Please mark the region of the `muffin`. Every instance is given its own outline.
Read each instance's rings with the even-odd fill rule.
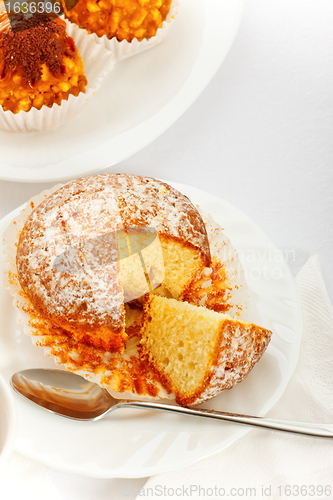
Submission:
[[[51,356],[55,364],[97,383],[106,389],[116,398],[131,398],[174,399],[174,394],[152,365],[139,355],[144,299],[140,298],[124,304],[125,327],[124,352],[111,350],[102,342],[100,336],[91,334],[90,338],[83,331],[62,328],[45,315],[41,307],[40,314],[32,304],[19,282],[16,262],[19,239],[33,211],[63,187],[58,185],[34,197],[14,219],[4,233],[5,281],[17,310],[17,320],[41,355]],[[256,322],[256,309],[250,303],[245,278],[235,249],[220,227],[211,216],[196,208],[186,199],[188,210],[181,210],[179,205],[172,206],[172,210],[186,221],[187,214],[192,222],[197,221],[197,228],[204,226],[208,237],[209,256],[195,264],[188,276],[197,268],[194,276],[179,297],[178,302],[189,301],[220,312],[226,312],[230,315],[246,321],[250,318]],[[165,285],[165,268],[161,266],[162,247],[158,231],[142,226],[129,226],[125,231],[124,227],[116,231],[117,247],[112,249],[119,251],[119,273],[122,283],[124,302],[131,299],[128,293],[133,291],[133,280],[128,278],[135,277],[137,289],[138,273],[145,267],[143,293],[169,297],[180,292],[172,284],[173,280],[169,279],[169,289]],[[70,256],[82,257],[92,270],[98,271],[96,264],[106,265],[110,264],[104,238],[110,243],[112,234],[97,235],[88,229],[89,236],[76,245],[70,240],[54,254],[53,266],[59,274],[70,263],[73,272]],[[169,191],[164,184],[156,181],[159,187],[154,197],[146,200],[148,205],[155,199],[155,210],[160,205],[157,200]],[[199,247],[207,248],[205,232],[198,238],[192,242],[199,252],[193,252],[202,255]],[[134,217],[138,217],[139,211],[134,197],[129,207]],[[93,210],[87,209],[87,217],[94,212],[98,224],[97,204]],[[89,253],[92,242],[99,250],[96,255]],[[58,234],[52,229],[46,233],[51,240]],[[137,235],[143,231],[143,239]],[[170,227],[175,220],[171,217]],[[209,267],[201,267],[205,262]],[[183,275],[183,269],[177,276]],[[140,261],[142,256],[144,267]],[[78,278],[74,272],[73,277]]]
[[[33,108],[40,110],[43,106],[51,107],[68,99],[70,95],[78,96],[80,92],[84,93],[87,82],[84,72],[83,62],[72,38],[66,34],[66,25],[64,21],[58,18],[50,19],[48,15],[37,13],[30,17],[20,15],[14,16],[10,26],[7,14],[3,11],[0,18],[0,103],[4,111],[9,111],[16,115],[22,110],[28,112]]]
[[[140,41],[154,37],[158,29],[161,28],[169,12],[172,0],[79,0],[75,7],[68,11],[65,7],[66,16],[70,21],[75,23],[81,28],[85,29],[90,33],[94,33],[99,37],[105,36],[110,39],[115,37],[120,43],[123,39],[130,43],[134,39]]]
[[[180,299],[198,271],[211,262],[210,249],[205,225],[198,211],[188,198],[167,184],[152,178],[121,174],[103,174],[89,177],[67,184],[49,197],[34,210],[26,222],[19,239],[16,258],[19,281],[24,292],[39,315],[60,328],[73,339],[81,344],[104,349],[109,352],[123,352],[126,344],[125,317],[124,302],[138,298],[140,289],[144,294],[151,292]],[[148,245],[142,243],[148,234],[140,232],[140,228],[150,228],[156,235]]]
[[[175,399],[181,405],[196,405],[213,397],[244,379],[263,354],[270,340],[271,332],[247,320],[246,305],[246,283],[240,281],[236,255],[223,236],[220,228],[207,213],[202,215],[188,198],[172,187],[156,179],[124,174],[105,174],[84,178],[41,194],[14,221],[4,236],[8,266],[6,272],[7,282],[19,311],[18,319],[35,345],[44,348],[44,353],[51,356],[57,364],[105,387],[114,397],[131,398]],[[245,287],[243,299],[240,303],[233,292]],[[230,262],[221,260],[229,247]],[[237,269],[237,281],[228,271]]]

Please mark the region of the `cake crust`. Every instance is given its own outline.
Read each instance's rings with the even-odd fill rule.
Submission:
[[[55,104],[59,105],[71,95],[78,96],[80,92],[85,92],[87,81],[84,75],[84,64],[73,39],[66,32],[66,24],[61,18],[53,19],[46,14],[36,12],[32,17],[21,14],[11,14],[11,26],[6,11],[0,13],[0,104],[4,111],[9,111],[16,115],[21,111],[28,112],[33,108],[40,110],[44,105],[50,108]]]

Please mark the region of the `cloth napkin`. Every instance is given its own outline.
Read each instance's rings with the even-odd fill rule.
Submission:
[[[225,497],[244,498],[248,497],[278,499],[284,498],[333,499],[333,440],[258,429],[253,429],[247,435],[213,457],[203,460],[188,468],[154,476],[148,479],[95,479],[59,472],[21,456],[14,451],[5,467],[0,472],[0,500],[102,500],[132,498],[192,498],[212,498],[216,500]],[[303,311],[304,329],[299,362],[284,394],[267,416],[289,420],[333,423],[333,309],[327,294],[318,257],[313,255],[296,277]]]
[[[137,499],[144,495],[149,498],[161,498],[161,492],[166,497],[212,498],[217,499],[226,496],[280,499],[285,498],[333,498],[333,439],[315,438],[293,434],[254,429],[245,436],[218,454],[195,465],[185,469],[150,477]],[[302,306],[304,326],[299,362],[283,396],[267,416],[287,420],[333,423],[333,311],[325,286],[318,257],[314,256],[309,259],[296,278]]]

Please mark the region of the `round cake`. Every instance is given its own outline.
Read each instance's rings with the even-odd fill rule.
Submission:
[[[82,59],[75,45],[74,39],[67,35],[65,22],[60,18],[50,19],[47,14],[41,14],[37,13],[30,17],[20,14],[11,16],[11,25],[6,12],[1,12],[0,17],[0,104],[4,111],[10,111],[15,114],[23,110],[27,112],[33,107],[39,110],[44,106],[51,107],[56,103],[60,105],[63,100],[67,100],[70,95],[78,96],[80,92],[84,92],[87,82],[84,72],[84,67]]]
[[[124,289],[135,285],[141,263],[149,286],[146,291],[180,300],[196,272],[210,263],[210,250],[205,226],[198,211],[188,198],[167,184],[151,178],[120,174],[106,174],[89,177],[69,183],[50,196],[34,210],[24,226],[19,239],[16,258],[19,280],[22,288],[37,313],[62,329],[75,341],[114,352],[123,352],[126,342],[124,301],[140,298],[135,293],[126,300]],[[140,232],[140,228],[149,228],[148,250],[144,254],[142,243],[147,237],[147,233]],[[123,248],[129,243],[129,251],[124,253]],[[129,242],[128,238],[131,233],[136,237]],[[154,272],[157,277],[154,286]]]

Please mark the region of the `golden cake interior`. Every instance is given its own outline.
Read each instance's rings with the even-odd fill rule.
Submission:
[[[198,212],[189,199],[171,187],[155,179],[123,174],[103,174],[74,181],[64,186],[45,199],[30,215],[19,237],[16,259],[19,279],[23,290],[38,313],[67,332],[70,337],[80,343],[114,352],[122,353],[126,346],[125,313],[124,304],[133,303],[137,306],[142,304],[144,296],[151,292],[180,299],[197,271],[210,262],[210,251],[206,228]]]
[[[203,268],[205,263],[204,257],[199,251],[188,244],[181,242],[174,238],[161,235],[160,239],[162,248],[165,271],[165,278],[163,284],[165,289],[170,292],[171,297],[178,299],[181,299],[183,294],[198,270]],[[159,293],[157,289],[155,293]]]

